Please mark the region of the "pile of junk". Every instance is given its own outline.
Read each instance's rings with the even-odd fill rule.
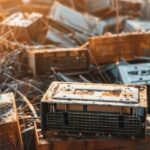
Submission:
[[[85,150],[149,150],[150,144],[150,0],[47,0],[0,0],[0,150]]]

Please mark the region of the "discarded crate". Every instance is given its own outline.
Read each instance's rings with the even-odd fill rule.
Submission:
[[[136,84],[140,85],[138,84],[149,85],[150,83],[150,63],[141,63],[139,64],[133,64],[119,65],[118,64],[117,69],[119,73],[120,82],[124,83],[125,84],[134,84],[138,85]]]
[[[103,21],[100,21],[99,18],[95,17],[91,15],[86,15],[72,9],[68,7],[57,2],[55,2],[51,7],[49,14],[49,18],[51,18],[56,21],[63,25],[68,26],[68,28],[72,29],[74,32],[78,34],[78,35],[80,39],[83,35],[87,36],[87,39],[92,36],[95,35],[99,35],[103,34],[105,26]]]
[[[40,49],[42,50],[36,49],[32,49],[28,51],[29,66],[31,67],[32,71],[34,76],[46,75],[47,73],[50,74],[52,70],[50,69],[52,68],[57,72],[75,73],[76,72],[82,71],[87,71],[89,66],[89,62],[88,53],[86,49],[78,48],[55,48],[51,49]]]
[[[125,23],[125,29],[123,29],[127,32],[131,32],[142,31],[150,31],[150,22],[148,21],[143,21],[135,20],[137,21],[133,20],[127,20]]]
[[[19,13],[15,13],[8,17],[3,21],[0,24],[0,29],[2,33],[10,31],[14,37],[14,39],[15,39],[22,42],[22,41],[24,42],[29,41],[27,42],[34,40],[32,41],[36,41],[37,38],[40,31],[41,31],[42,19],[42,14],[36,13],[25,13],[17,12]]]
[[[42,123],[42,130],[45,132],[54,131],[61,135],[68,136],[75,135],[87,137],[89,136],[104,137],[124,137],[122,138],[131,137],[144,138],[145,136],[146,125],[145,123],[146,111],[148,106],[147,103],[147,92],[145,86],[128,86],[100,84],[82,83],[73,83],[53,82],[41,101]]]
[[[112,63],[113,62],[119,61],[123,58],[126,60],[131,60],[135,58],[136,57],[147,56],[145,57],[150,56],[150,51],[149,53],[150,47],[150,42],[149,44],[150,38],[150,32],[136,32],[132,33],[124,33],[112,35],[107,35],[96,37],[91,38],[89,41],[89,48],[91,52],[92,58],[91,56],[91,61],[93,64],[95,60],[98,64]]]
[[[22,140],[21,138],[21,134],[20,130],[18,117],[17,114],[16,106],[14,96],[12,93],[7,93],[9,94],[4,94],[0,95],[0,129],[0,149],[7,150],[23,150]]]

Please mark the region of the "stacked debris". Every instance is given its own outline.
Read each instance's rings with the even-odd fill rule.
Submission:
[[[20,1],[14,1],[15,7],[7,0],[5,3],[1,2],[1,10],[2,16],[0,24],[0,89],[1,93],[13,92],[16,98],[16,103],[18,114],[18,123],[20,123],[20,127],[25,149],[30,150],[35,149],[39,150],[60,149],[87,149],[112,149],[130,149],[129,145],[133,145],[134,149],[138,150],[141,145],[149,150],[149,142],[143,138],[149,138],[149,130],[150,120],[149,115],[150,111],[149,92],[149,71],[150,42],[149,21],[141,20],[141,6],[146,4],[142,1],[138,1],[120,0],[116,1],[108,0],[105,1],[101,0],[69,0],[49,1],[34,0],[25,4]],[[11,105],[5,100],[6,105],[1,105],[1,113],[5,112],[5,119],[2,114],[0,117],[3,125],[8,113],[9,114]],[[0,133],[0,139],[3,135],[1,128]],[[137,84],[131,86],[122,84]],[[0,149],[4,149],[2,144],[0,144]],[[139,142],[140,137],[144,142]],[[45,92],[46,93],[42,101],[41,100]],[[5,5],[10,4],[8,9]],[[52,83],[54,81],[61,81],[61,83],[56,82]],[[111,85],[115,83],[122,85]],[[50,85],[50,90],[46,91]],[[0,100],[1,104],[4,101]],[[109,83],[109,85],[102,84]],[[12,149],[18,149],[13,147]]]
[[[149,66],[150,64],[148,63],[139,63],[141,64],[137,63],[139,64],[130,64],[122,65],[118,65],[117,68],[119,72],[120,78],[120,82],[124,83],[125,84],[147,84],[149,85],[150,78],[149,73],[150,73]]]

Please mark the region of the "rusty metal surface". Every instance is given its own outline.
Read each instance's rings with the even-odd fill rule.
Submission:
[[[48,15],[50,7],[49,9],[49,6],[45,5],[29,4],[31,5],[21,5],[20,8],[22,12],[26,12],[30,13],[35,12],[40,13],[44,15]]]
[[[0,149],[8,150],[12,149],[17,150],[23,150],[23,148],[20,130],[17,113],[15,101],[14,96],[12,93],[7,93],[9,94],[4,94],[0,95],[0,129]]]
[[[73,83],[53,82],[43,98],[41,102],[42,120],[42,129],[46,132],[50,131],[54,131],[58,132],[58,135],[67,136],[75,136],[88,137],[95,136],[100,138],[105,137],[129,137],[139,137],[143,138],[145,135],[145,127],[141,125],[143,124],[142,118],[147,117],[145,116],[147,105],[147,96],[146,87],[115,85],[100,84],[82,83]]]
[[[149,150],[150,143],[149,145],[150,138],[148,136],[147,138],[143,140],[131,139],[122,139],[118,138],[110,139],[91,139],[83,138],[85,139],[79,138],[64,138],[66,139],[59,137],[58,139],[56,136],[52,136],[52,134],[48,134],[50,135],[46,138],[45,139],[41,132],[41,131],[37,125],[35,125],[36,129],[35,127],[36,142],[37,150],[60,150],[60,149],[64,150],[68,150],[72,149],[74,150],[78,149],[83,150],[117,150],[115,149],[124,150]]]
[[[20,0],[13,0],[15,1],[7,0],[1,0],[0,3],[4,10],[5,9],[11,9],[12,7],[16,7],[18,5],[22,4],[22,1]]]
[[[143,2],[142,0],[120,0],[118,1],[119,3],[120,13],[123,14],[135,16],[140,16],[140,12]]]
[[[46,76],[47,72],[49,74],[51,74],[52,70],[51,69],[52,67],[55,71],[68,72],[68,73],[70,72],[74,73],[80,71],[87,71],[89,67],[89,60],[88,53],[86,49],[78,48],[50,48],[48,49],[32,49],[28,51],[29,61],[29,65],[32,69],[34,76],[39,76],[43,74],[43,72]]]
[[[45,147],[40,149],[40,144],[38,150],[61,150],[59,149],[66,150],[70,150],[70,149],[74,150],[78,149],[83,150],[149,150],[149,140],[145,141],[140,141],[134,140],[136,141],[129,139],[131,140],[123,140],[117,139],[109,140],[103,139],[105,140],[89,140],[91,139],[83,140],[68,140],[66,141],[58,139],[59,140],[58,142],[56,138],[56,141],[53,141],[49,142],[49,145],[45,145]]]
[[[4,32],[8,32],[8,31],[12,32],[13,35],[15,39],[17,39],[19,41],[29,41],[36,40],[38,34],[37,31],[38,29],[39,31],[42,29],[40,29],[42,22],[41,24],[42,18],[42,14],[36,13],[24,13],[18,12],[11,15],[5,19],[0,23],[0,28],[2,33]]]
[[[131,34],[129,33],[123,33],[112,35],[107,35],[96,37],[91,38],[89,42],[89,47],[91,51],[91,53],[99,65],[100,64],[111,63],[113,62],[120,61],[122,57],[123,58],[127,60],[131,60],[139,56],[149,56],[150,54],[149,52],[150,46],[149,42],[150,38],[150,32],[135,32]],[[90,61],[93,62],[93,60]]]
[[[120,106],[129,107],[147,107],[146,91],[146,87],[143,87],[143,90],[140,90],[140,87],[132,86],[117,85],[103,84],[80,83],[68,83],[54,82],[50,87],[46,93],[42,101],[42,102],[49,103],[74,104],[99,105],[108,105],[122,107]]]
[[[135,62],[134,58],[139,59],[141,63],[145,62],[142,58],[149,60],[150,40],[149,32],[143,32],[120,34],[118,32],[123,32],[124,27],[124,21],[129,18],[133,21],[142,19],[137,17],[140,13],[141,4],[139,0],[119,0],[119,18],[116,17],[117,11],[117,5],[110,0],[106,1],[100,0],[57,0],[62,3],[50,3],[54,0],[31,0],[31,3],[21,5],[19,0],[9,1],[11,0],[5,0],[6,3],[0,2],[0,17],[1,23],[11,17],[11,22],[15,28],[5,22],[8,27],[2,33],[0,37],[0,92],[4,93],[13,91],[16,96],[17,107],[19,120],[21,124],[22,137],[25,145],[25,149],[35,149],[32,139],[34,122],[42,123],[42,128],[44,132],[41,132],[41,125],[36,130],[37,150],[60,149],[98,149],[123,149],[134,150],[149,149],[150,124],[149,103],[147,107],[147,94],[149,97],[149,90],[143,86],[131,86],[115,85],[116,81],[112,80],[112,76],[107,69],[118,65],[121,59],[125,65],[130,61]],[[0,116],[0,131],[5,131],[6,139],[0,132],[0,149],[7,149],[7,143],[11,144],[11,149],[20,148],[16,143],[17,139],[12,135],[18,135],[18,121],[9,124],[9,120],[14,120],[12,111],[10,111],[11,103],[6,100],[4,105],[0,105],[0,112],[5,114]],[[139,68],[137,72],[131,70],[131,74],[130,79],[142,80],[148,82],[149,71],[148,67],[139,66],[144,69],[144,71]],[[76,83],[66,83],[60,84],[48,94],[46,93],[45,101],[40,102],[48,86],[54,81],[74,82]],[[42,14],[42,20],[33,22],[37,16],[29,17],[33,12]],[[20,17],[15,16],[14,12],[22,12],[23,19],[16,19]],[[146,8],[144,8],[147,14],[143,16],[148,19],[148,3]],[[97,86],[91,83],[101,83],[101,86]],[[79,46],[81,46],[81,52],[77,51]],[[89,70],[84,72],[83,67]],[[109,83],[112,85],[104,85],[104,83]],[[116,36],[110,33],[118,33]],[[115,62],[111,65],[106,63]],[[105,36],[95,37],[103,34]],[[145,29],[143,25],[139,27]],[[137,77],[133,76],[138,73]],[[0,103],[3,104],[2,98]],[[52,44],[56,46],[51,47]],[[82,84],[77,82],[84,82]]]
[[[129,0],[119,0],[119,4],[121,5],[123,9],[129,9],[129,7],[133,9],[131,10],[136,10],[134,11],[139,10],[140,10],[142,4],[142,0],[131,0],[133,1]]]
[[[16,119],[16,114],[15,114],[16,112],[14,106],[14,97],[12,93],[8,93],[10,94],[4,94],[0,95],[0,124],[9,123],[7,122],[12,122],[16,121],[17,117]]]

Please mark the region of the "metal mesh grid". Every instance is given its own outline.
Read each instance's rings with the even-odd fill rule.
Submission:
[[[49,112],[46,117],[47,125],[48,130],[52,130],[63,131],[70,133],[83,133],[87,134],[92,133],[97,134],[97,133],[105,135],[117,135],[124,136],[122,135],[129,136],[136,136],[140,135],[142,127],[142,125],[140,117],[127,115],[123,115],[106,113],[80,112]]]

